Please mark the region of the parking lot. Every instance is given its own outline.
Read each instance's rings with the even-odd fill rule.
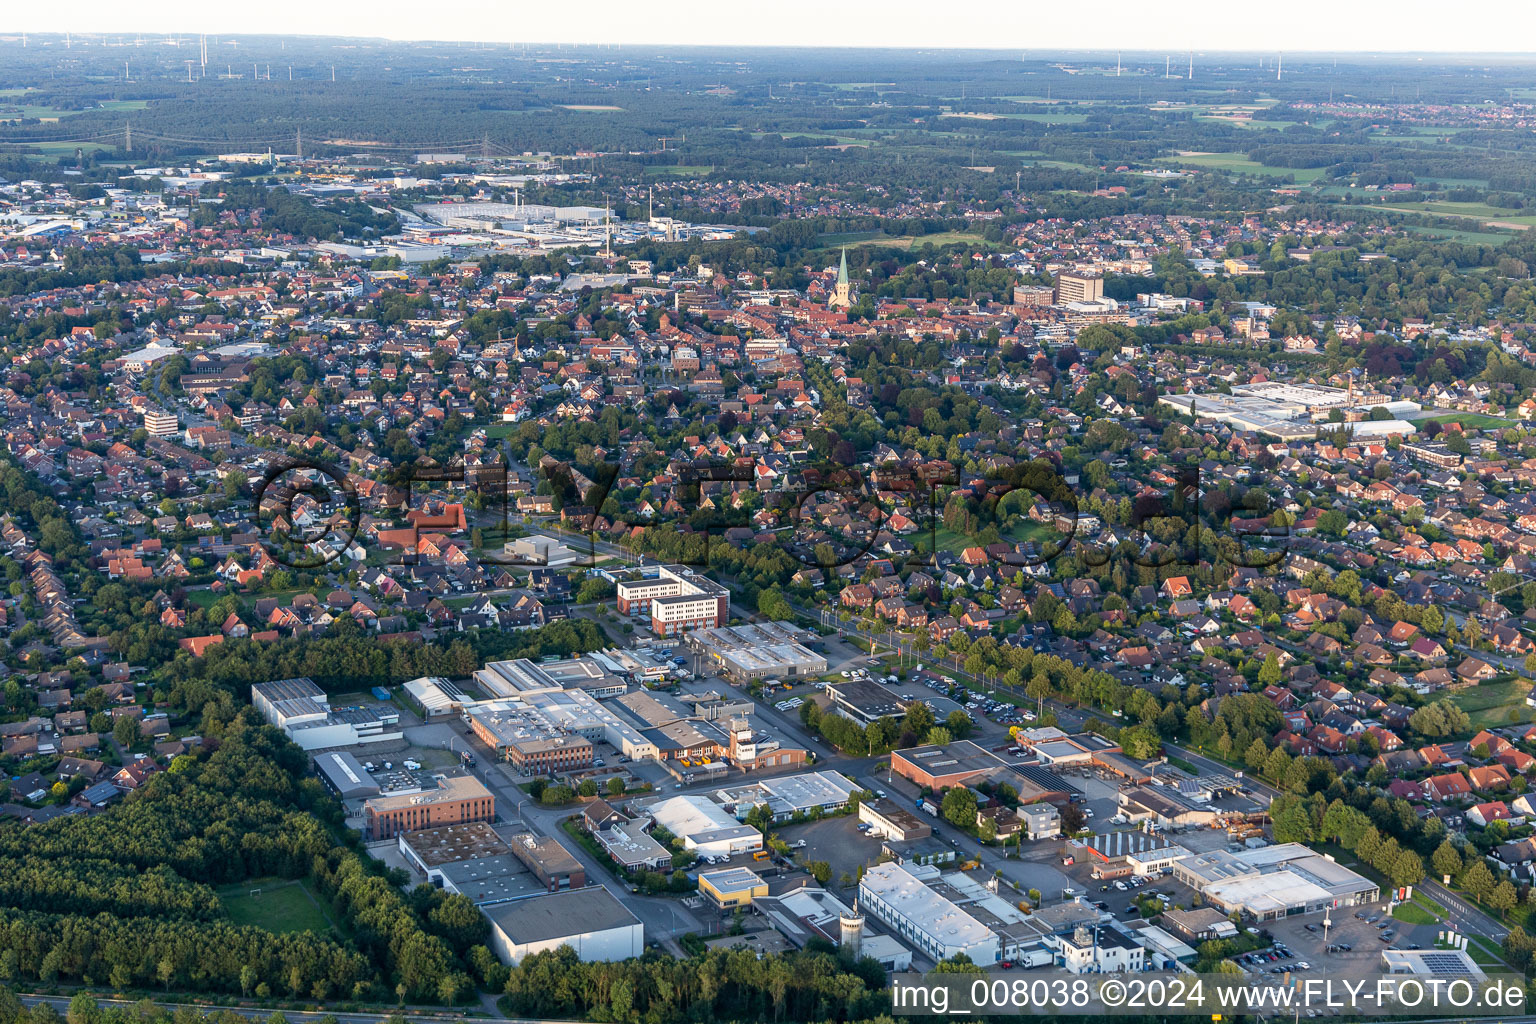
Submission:
[[[778,830],[780,838],[792,846],[803,839],[807,845],[803,848],[793,850],[798,860],[802,854],[805,861],[826,861],[832,870],[828,887],[837,892],[839,881],[845,872],[851,878],[856,879],[860,867],[874,863],[881,851],[881,840],[867,835],[858,829],[859,821],[855,815],[843,815],[795,825],[788,825]]]

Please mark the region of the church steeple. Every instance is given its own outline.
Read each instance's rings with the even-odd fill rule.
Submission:
[[[851,285],[849,280],[846,256],[846,245],[841,252],[839,268],[834,292],[828,301],[829,308],[837,308],[848,309],[852,306]]]

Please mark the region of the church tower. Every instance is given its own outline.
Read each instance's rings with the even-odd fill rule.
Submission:
[[[842,250],[838,274],[834,292],[828,301],[828,309],[849,309],[852,304],[851,287],[849,279],[846,257],[846,246]]]

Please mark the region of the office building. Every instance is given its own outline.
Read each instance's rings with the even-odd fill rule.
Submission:
[[[1103,297],[1103,277],[1097,274],[1073,272],[1064,272],[1057,275],[1055,290],[1055,301],[1057,305],[1075,302],[1095,302]]]
[[[158,438],[165,438],[175,436],[179,431],[179,420],[175,414],[152,408],[145,408],[143,416],[145,431],[151,436]]]
[[[440,777],[436,789],[415,793],[379,796],[368,800],[364,806],[367,835],[374,840],[391,838],[402,832],[468,822],[495,821],[495,797],[482,783],[469,776]]]
[[[727,621],[729,609],[729,592],[725,587],[682,565],[648,565],[617,574],[617,608],[623,614],[639,618],[649,617],[652,631],[660,636],[673,636],[690,630],[720,626]]]
[[[699,873],[698,888],[718,909],[725,910],[751,906],[755,898],[768,895],[769,888],[766,882],[754,872],[744,867],[732,867],[719,870]]]
[[[1057,947],[1062,966],[1071,973],[1099,973],[1140,972],[1145,966],[1146,949],[1114,928],[1081,926],[1068,935],[1057,936]]]
[[[925,838],[932,835],[932,826],[912,812],[903,808],[893,800],[887,799],[861,800],[858,811],[860,821],[871,824],[871,837],[903,842]]]
[[[639,919],[602,886],[596,885],[519,899],[484,908],[491,925],[489,945],[502,961],[514,966],[533,953],[571,946],[581,960],[586,962],[624,960],[640,956],[644,950],[644,928]]]

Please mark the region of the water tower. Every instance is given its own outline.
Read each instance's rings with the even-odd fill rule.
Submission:
[[[856,957],[860,955],[865,918],[859,911],[855,899],[853,911],[839,915],[840,933],[840,948],[847,951],[850,955]]]

